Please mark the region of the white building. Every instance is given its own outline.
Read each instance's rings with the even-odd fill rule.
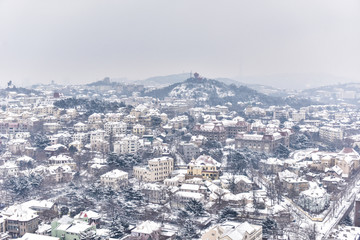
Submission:
[[[339,128],[335,128],[324,126],[319,129],[319,134],[320,138],[326,141],[331,142],[338,140],[342,140],[343,138],[343,131]]]
[[[100,176],[100,180],[102,185],[107,187],[111,187],[114,190],[118,190],[120,187],[127,186],[128,182],[128,173],[125,172],[117,169],[115,169]]]
[[[107,134],[119,135],[120,134],[126,134],[127,130],[127,124],[123,122],[108,122],[104,125],[104,129]]]
[[[87,124],[81,123],[83,122],[79,122],[75,124],[74,125],[74,130],[77,132],[83,132],[87,131],[88,127]]]
[[[118,153],[119,154],[135,153],[139,150],[140,146],[139,137],[135,136],[127,136],[121,139],[121,140],[114,143],[114,152]]]
[[[74,161],[71,157],[66,155],[61,154],[57,156],[53,156],[49,158],[49,165],[52,166],[61,166],[66,165],[70,167],[73,172],[76,168],[76,163]]]
[[[319,213],[326,209],[328,207],[330,200],[329,194],[327,194],[325,189],[320,187],[316,186],[300,193],[298,203],[303,209],[312,213]]]
[[[133,170],[134,176],[141,181],[150,182],[162,181],[169,177],[173,169],[174,162],[173,158],[169,157],[161,157],[159,158],[155,158],[151,160],[148,161],[148,166],[144,167],[134,167]]]
[[[202,235],[201,240],[257,240],[262,240],[262,226],[258,225],[251,224],[247,222],[240,223],[238,222],[232,222],[228,221],[221,224],[217,225],[213,227]]]

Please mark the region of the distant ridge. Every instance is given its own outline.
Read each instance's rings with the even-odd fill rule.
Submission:
[[[289,97],[285,98],[269,96],[245,86],[237,86],[234,84],[226,84],[217,80],[202,78],[198,78],[192,77],[182,82],[173,84],[162,88],[142,92],[144,96],[150,96],[162,99],[166,97],[172,97],[180,99],[195,99],[198,103],[214,105],[229,103],[233,104],[238,104],[238,102],[251,103],[257,105],[269,106],[272,105],[289,105],[296,108],[316,104],[316,102],[301,98],[293,97]]]

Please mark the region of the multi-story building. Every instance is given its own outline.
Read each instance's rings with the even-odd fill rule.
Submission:
[[[273,152],[282,144],[287,147],[289,146],[290,133],[286,132],[276,132],[278,133],[268,134],[238,134],[235,142],[236,148],[247,148],[254,151],[264,152],[271,153]]]
[[[240,133],[245,133],[249,131],[250,131],[251,124],[245,121],[226,120],[222,122],[226,131],[228,139],[229,138],[234,138]]]
[[[62,165],[64,166],[53,166],[47,167],[44,173],[43,172],[45,178],[49,183],[53,183],[70,182],[73,178],[73,171],[70,166],[66,165]]]
[[[98,142],[100,142],[104,140],[105,138],[105,131],[103,130],[95,130],[90,133],[90,141],[91,145],[96,144]]]
[[[144,167],[134,167],[133,169],[133,173],[136,178],[142,181],[149,182],[163,181],[164,180],[169,177],[173,169],[174,162],[173,158],[169,157],[162,157],[158,158],[155,158],[148,161],[148,166]]]
[[[127,130],[127,124],[123,122],[108,122],[104,124],[104,129],[106,133],[106,134],[110,135],[111,134],[115,135],[122,134],[126,134]]]
[[[3,218],[0,214],[0,234],[5,232],[6,231],[5,218]]]
[[[128,182],[128,173],[117,169],[115,169],[102,175],[100,177],[101,184],[106,187],[110,187],[114,190],[117,190],[124,186],[127,186]]]
[[[57,156],[53,156],[49,158],[49,165],[52,166],[61,166],[66,165],[70,167],[73,172],[76,168],[76,163],[74,161],[71,157],[66,155],[61,154]]]
[[[312,157],[313,163],[316,169],[323,171],[327,169],[335,166],[339,167],[342,171],[341,173],[341,177],[346,178],[350,177],[352,173],[360,167],[360,156],[354,149],[350,148],[343,148],[339,153],[327,152],[314,152],[311,157]]]
[[[140,124],[137,124],[133,126],[133,128],[132,133],[137,136],[141,137],[145,134],[145,130],[146,130],[145,126],[144,126]]]
[[[102,119],[101,114],[97,113],[94,113],[88,117],[88,120],[89,124],[98,124],[102,123]]]
[[[340,128],[336,128],[324,126],[319,128],[319,135],[322,140],[329,142],[333,142],[337,140],[342,140],[343,138],[343,132]]]
[[[26,233],[33,233],[38,229],[39,217],[36,213],[35,211],[29,209],[23,210],[19,209],[12,215],[7,217],[6,220],[6,228],[9,233],[12,237],[20,237],[24,235]]]
[[[226,139],[226,130],[221,122],[216,122],[218,123],[209,122],[211,123],[200,124],[196,124],[196,125],[193,129],[193,133],[196,135],[201,135],[205,136],[208,140],[213,140],[218,141],[224,143]]]
[[[296,122],[300,122],[301,120],[305,120],[306,116],[306,112],[303,110],[299,110],[301,111],[293,111],[291,114],[292,120]]]
[[[23,155],[26,150],[26,148],[31,146],[28,140],[24,139],[15,139],[11,140],[7,143],[9,151],[13,154],[18,155]]]
[[[185,143],[183,142],[179,144],[179,151],[182,153],[186,160],[191,160],[198,157],[200,153],[200,151],[197,145],[193,143]]]
[[[137,152],[139,149],[140,148],[139,137],[135,136],[127,136],[118,141],[117,141],[113,144],[114,146],[114,152],[115,152],[119,154],[125,154],[129,153],[133,154]]]
[[[110,113],[106,114],[105,118],[107,122],[120,122],[123,117],[123,115],[119,113]]]
[[[88,127],[87,124],[81,123],[83,122],[79,122],[75,124],[74,125],[74,130],[78,132],[83,132],[87,131]]]
[[[19,132],[24,132],[29,130],[29,128],[28,124],[19,122],[1,122],[0,125],[0,133],[5,134],[13,134]]]
[[[57,237],[63,240],[80,240],[81,238],[81,234],[85,232],[91,231],[96,229],[96,225],[95,224],[91,225],[86,222],[82,220],[75,220],[65,215],[60,219],[55,219],[55,220],[51,222],[51,236],[53,237]]]
[[[219,178],[221,164],[215,160],[210,156],[205,155],[201,155],[195,160],[193,160],[188,164],[186,178],[192,178],[197,177],[209,180],[215,180]]]
[[[89,140],[89,134],[87,133],[78,132],[80,133],[76,133],[72,135],[72,140],[74,141],[78,141],[84,144],[85,142],[86,144]]]

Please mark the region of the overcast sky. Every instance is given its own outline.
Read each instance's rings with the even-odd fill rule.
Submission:
[[[53,80],[60,83],[83,83],[101,79],[106,76],[113,78],[124,77],[135,80],[154,76],[196,71],[207,77],[224,77],[237,78],[249,76],[265,76],[281,74],[321,74],[342,77],[347,80],[360,81],[360,0],[224,0],[220,1],[204,0],[73,0],[0,0],[0,88],[5,87],[7,81],[12,80],[17,85],[28,85],[32,83],[47,83]]]

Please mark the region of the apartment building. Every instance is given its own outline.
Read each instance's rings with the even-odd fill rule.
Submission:
[[[169,177],[173,169],[174,162],[173,158],[169,157],[162,157],[158,158],[155,158],[148,161],[148,165],[145,167],[134,167],[133,169],[133,173],[136,178],[142,181],[149,182],[163,181],[164,180]]]
[[[106,123],[105,123],[104,127],[105,133],[111,135],[109,134],[117,135],[122,134],[126,134],[127,130],[127,124],[123,122],[108,122]]]
[[[26,233],[34,233],[38,228],[39,221],[39,217],[36,213],[35,211],[29,209],[25,210],[23,210],[19,208],[15,213],[10,216],[9,215],[6,219],[6,228],[9,233],[12,237],[21,237]]]
[[[333,142],[337,140],[342,140],[343,138],[343,132],[340,128],[336,128],[324,126],[319,128],[319,135],[322,140],[329,142]]]
[[[139,137],[135,136],[127,136],[118,141],[117,141],[113,144],[114,146],[114,152],[120,154],[125,154],[129,153],[133,154],[137,152],[139,149],[140,148]]]

